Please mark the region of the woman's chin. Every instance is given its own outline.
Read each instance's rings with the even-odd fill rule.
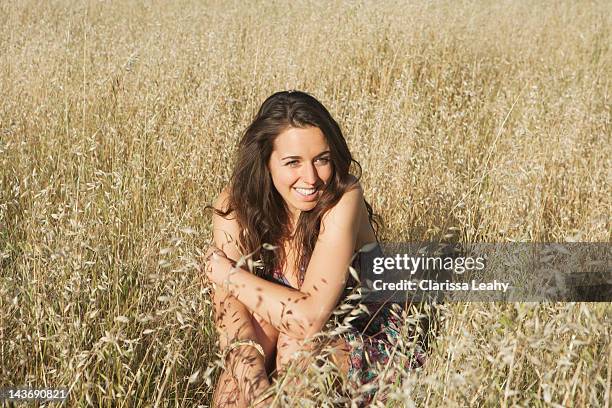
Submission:
[[[294,202],[292,206],[300,211],[305,212],[311,211],[316,206],[317,202],[318,201],[311,201],[309,202]]]
[[[300,203],[297,205],[295,206],[301,211],[307,212],[310,211],[315,207],[317,202],[315,201],[311,201],[313,202]]]
[[[307,212],[313,210],[317,204],[320,198],[321,192],[319,191],[315,196],[311,197],[306,196],[302,196],[298,193],[296,191],[292,191],[289,196],[284,197],[287,204],[292,208],[303,212]]]

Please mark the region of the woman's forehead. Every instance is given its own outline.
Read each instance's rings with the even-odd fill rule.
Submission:
[[[290,127],[277,136],[274,141],[274,151],[278,153],[298,156],[311,154],[316,155],[329,149],[327,141],[323,133],[319,128],[315,127],[300,128]]]

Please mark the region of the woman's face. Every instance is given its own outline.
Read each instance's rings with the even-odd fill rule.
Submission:
[[[322,131],[318,127],[296,128],[290,127],[276,137],[268,165],[275,188],[284,199],[293,215],[297,217],[301,211],[309,211],[313,209],[322,193],[323,188],[329,181],[332,175],[332,165],[328,143]]]

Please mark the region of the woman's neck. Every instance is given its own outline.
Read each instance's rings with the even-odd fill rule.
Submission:
[[[288,231],[290,232],[289,239],[292,239],[295,234],[298,225],[301,212],[300,210],[296,210],[296,212],[294,212],[290,213],[289,220],[289,226]]]

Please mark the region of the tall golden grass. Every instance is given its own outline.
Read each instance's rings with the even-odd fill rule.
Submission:
[[[227,183],[237,140],[264,98],[278,89],[303,89],[319,98],[341,124],[352,151],[363,167],[362,181],[367,197],[386,224],[380,239],[400,241],[431,240],[454,232],[462,242],[610,241],[611,117],[610,99],[612,6],[610,2],[443,1],[435,2],[254,2],[111,2],[0,2],[0,386],[70,387],[69,406],[207,406],[218,370],[209,296],[197,273],[197,255],[211,237],[210,216],[204,209]],[[464,303],[445,305],[441,326],[424,368],[412,372],[390,366],[394,382],[387,386],[386,406],[609,406],[612,363],[610,304],[511,304]],[[326,376],[318,374],[297,394],[278,383],[277,406],[332,404]]]

